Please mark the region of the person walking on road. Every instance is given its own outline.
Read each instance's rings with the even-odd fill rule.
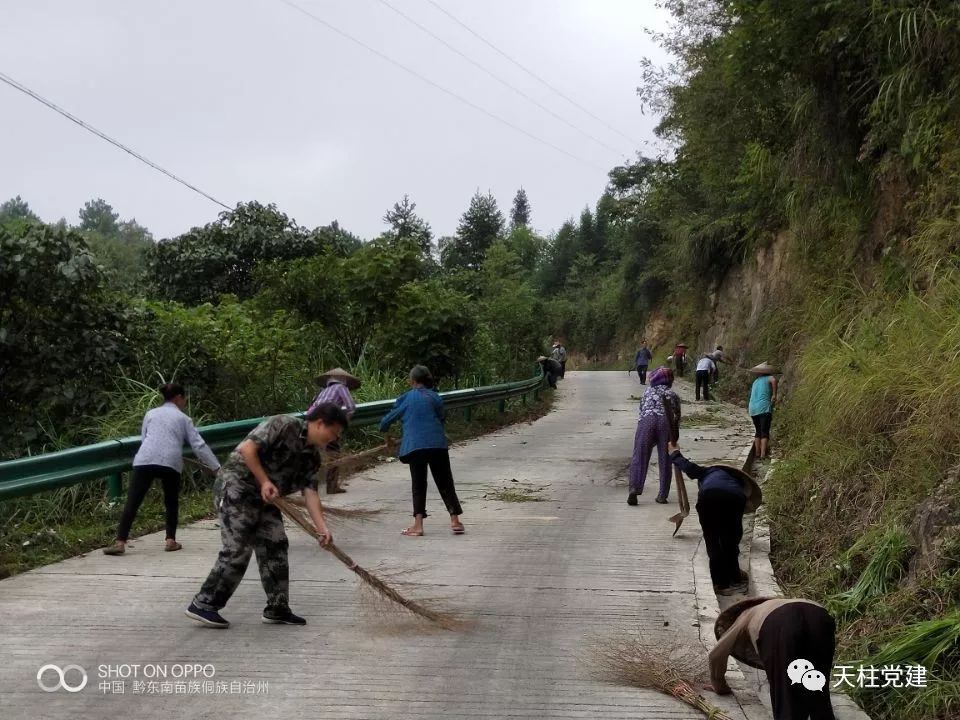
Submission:
[[[728,595],[746,591],[746,577],[739,567],[739,545],[743,534],[742,519],[745,512],[752,512],[760,505],[762,498],[760,487],[750,475],[737,467],[720,464],[709,466],[701,466],[685,458],[681,453],[675,441],[670,446],[670,462],[689,477],[698,481],[698,496],[696,507],[707,551],[712,581],[717,594]]]
[[[350,421],[356,410],[356,405],[350,392],[361,388],[361,380],[341,368],[337,367],[318,376],[316,380],[323,388],[313,401],[308,412],[321,403],[333,403],[342,409]],[[326,472],[325,482],[327,494],[345,493],[346,489],[339,484],[339,467],[330,467]],[[327,453],[335,457],[341,453],[341,445],[339,440],[327,444]]]
[[[168,382],[158,389],[165,403],[146,413],[142,423],[140,447],[133,460],[133,473],[115,542],[102,551],[107,555],[123,555],[136,515],[154,480],[160,480],[164,493],[166,538],[164,548],[167,552],[180,550],[183,546],[176,541],[179,510],[179,495],[183,462],[182,452],[185,445],[189,444],[204,466],[212,472],[220,470],[220,462],[198,433],[190,417],[183,412],[186,407],[186,392],[182,385]]]
[[[704,355],[697,363],[695,375],[695,396],[697,401],[700,401],[701,391],[701,387],[703,391],[703,398],[706,402],[710,400],[709,389],[710,382],[713,375],[716,371],[716,364],[710,355]]]
[[[744,664],[763,670],[767,676],[774,720],[835,720],[828,684],[832,676],[835,648],[836,621],[824,607],[812,601],[803,599],[758,597],[739,601],[722,612],[714,623],[718,642],[709,653],[708,660],[711,683],[707,688],[721,695],[731,694],[731,689],[724,678],[730,654]]]
[[[765,362],[750,369],[749,372],[758,376],[752,383],[748,411],[755,425],[755,434],[754,445],[755,457],[762,460],[768,457],[769,436],[772,423],[772,414],[777,402],[778,383],[775,374],[777,369]]]
[[[225,628],[230,624],[219,613],[233,595],[245,574],[251,555],[255,552],[262,585],[268,598],[261,619],[264,624],[306,625],[306,620],[294,614],[289,607],[288,542],[281,513],[272,501],[298,491],[302,493],[307,511],[320,536],[319,542],[323,547],[333,540],[327,527],[319,498],[317,476],[321,466],[320,450],[338,439],[349,423],[344,411],[335,404],[325,403],[314,407],[301,419],[286,414],[270,417],[257,426],[233,451],[219,473],[219,485],[215,500],[220,522],[222,546],[215,564],[184,614],[208,627]]]
[[[652,353],[647,345],[647,341],[643,338],[640,348],[637,352],[635,358],[635,365],[638,376],[640,380],[641,384],[646,384],[647,374],[649,364],[652,359]]]
[[[628,505],[638,505],[637,496],[642,494],[650,460],[654,447],[658,449],[659,492],[654,502],[666,504],[671,482],[671,469],[667,448],[669,443],[678,440],[681,409],[679,396],[671,389],[674,377],[672,369],[661,367],[650,374],[650,385],[644,392],[640,405],[632,459],[629,469],[629,484]]]
[[[555,341],[552,348],[551,355],[552,358],[560,364],[559,379],[563,379],[565,374],[565,367],[567,359],[567,352],[564,346],[559,341]]]
[[[462,535],[466,531],[460,519],[462,509],[455,490],[444,426],[445,416],[442,397],[433,389],[433,378],[428,368],[418,364],[410,370],[409,379],[411,389],[397,398],[394,407],[380,422],[380,430],[385,433],[396,420],[402,421],[403,431],[399,454],[400,461],[409,465],[412,485],[414,524],[402,530],[401,535],[417,537],[424,535],[423,519],[427,517],[426,504],[428,466],[450,517],[450,526],[453,534]]]

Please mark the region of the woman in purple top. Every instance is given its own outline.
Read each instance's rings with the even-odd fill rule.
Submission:
[[[361,380],[338,366],[318,376],[316,380],[323,388],[316,397],[307,412],[309,412],[322,403],[333,403],[342,409],[346,414],[350,420],[357,408],[350,392],[361,388]],[[329,467],[326,472],[326,494],[346,493],[346,489],[339,484],[339,467]],[[341,453],[341,446],[339,440],[329,443],[326,447],[326,452],[336,457]]]
[[[641,401],[632,461],[629,470],[630,484],[627,504],[637,506],[637,496],[642,493],[653,448],[657,446],[660,480],[659,493],[655,501],[661,504],[666,504],[671,482],[671,466],[667,449],[668,443],[678,439],[681,410],[679,397],[671,388],[674,378],[673,370],[662,366],[649,375],[649,386],[645,391]]]

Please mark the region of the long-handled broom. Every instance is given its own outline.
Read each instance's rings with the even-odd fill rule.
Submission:
[[[421,602],[415,601],[405,597],[392,587],[372,573],[359,565],[331,541],[322,548],[329,552],[352,571],[370,588],[378,595],[402,607],[413,614],[430,621],[446,629],[456,629],[460,624],[455,616],[447,612],[431,609]],[[296,524],[313,537],[319,539],[320,536],[310,519],[294,505],[284,498],[279,498],[273,501],[283,515]]]

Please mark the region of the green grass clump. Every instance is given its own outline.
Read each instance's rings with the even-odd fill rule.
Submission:
[[[912,548],[909,538],[902,528],[894,526],[887,529],[876,544],[869,548],[871,552],[870,559],[854,585],[848,590],[834,594],[827,601],[827,608],[838,617],[846,618],[859,612],[869,603],[892,591],[903,575],[907,557]],[[848,559],[863,548],[856,544],[847,555]]]

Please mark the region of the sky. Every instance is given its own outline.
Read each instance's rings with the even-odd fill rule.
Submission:
[[[668,17],[649,0],[433,0],[445,10],[603,121],[598,121],[535,80],[425,0],[288,0],[472,104],[473,108],[358,45],[280,0],[0,0],[0,71],[231,207],[242,201],[270,202],[309,228],[337,220],[343,228],[369,239],[384,231],[383,213],[407,193],[438,236],[451,235],[475,191],[492,192],[505,214],[521,185],[531,201],[533,227],[547,234],[597,200],[606,183],[606,171],[639,153],[655,155],[654,117],[643,114],[636,94],[642,57],[665,61],[644,28],[664,29]],[[101,196],[125,219],[134,218],[161,240],[216,219],[222,208],[161,174],[5,84],[0,84],[0,201],[20,194],[43,220],[75,222],[84,201]],[[553,116],[500,83],[391,10],[387,2],[478,63],[553,112]]]

